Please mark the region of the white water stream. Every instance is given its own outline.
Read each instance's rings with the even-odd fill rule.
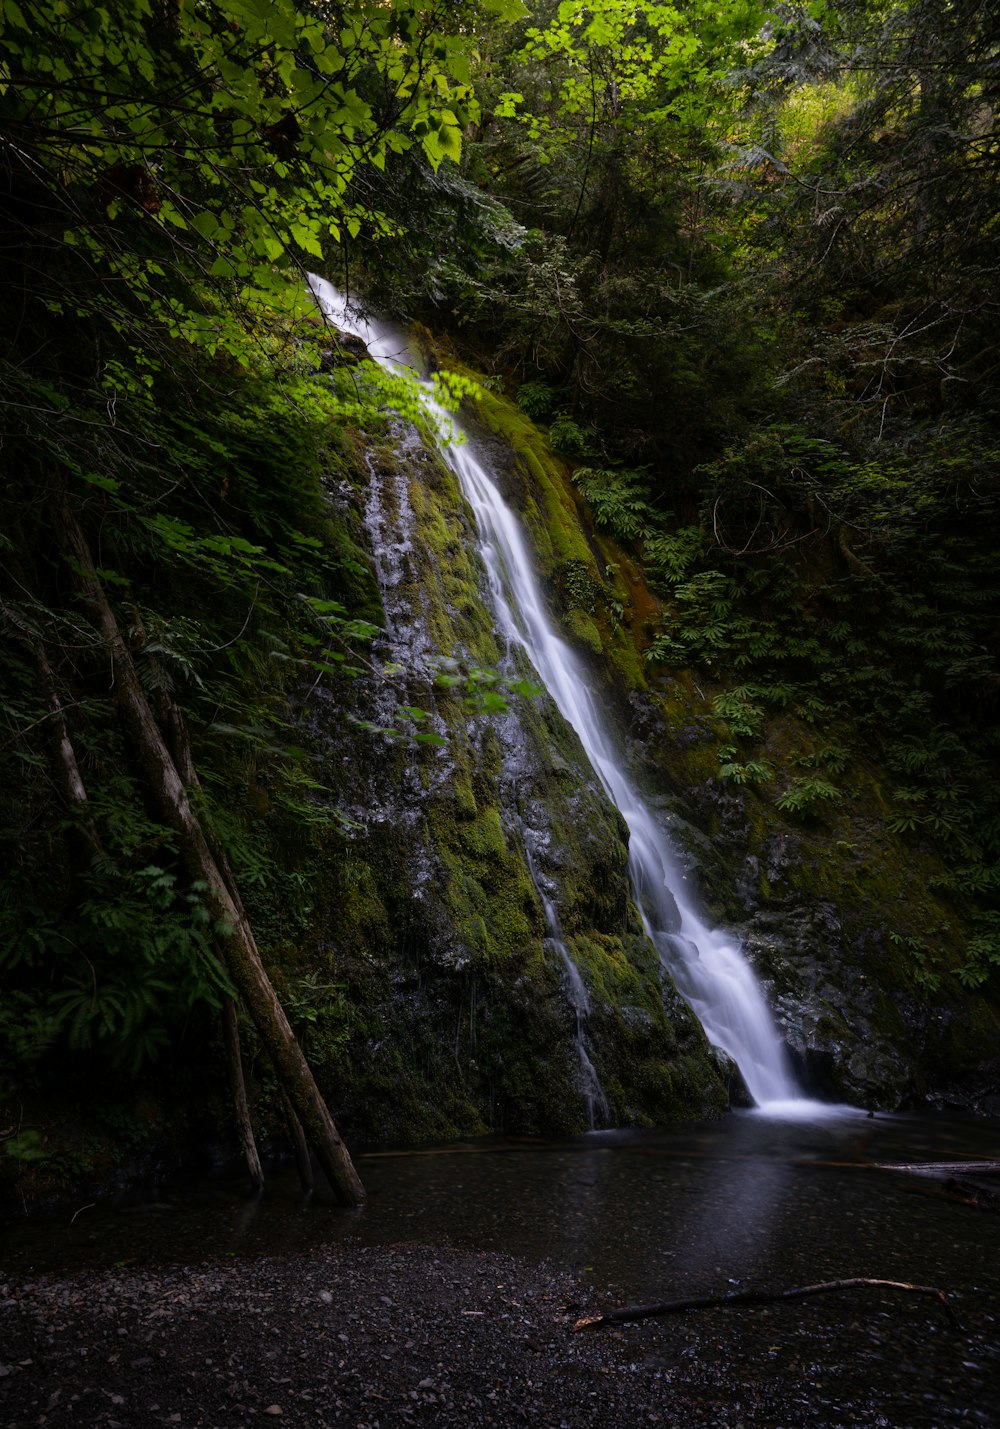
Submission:
[[[609,1105],[587,1047],[586,1025],[590,1012],[590,1000],[585,984],[564,940],[558,913],[554,904],[544,891],[537,875],[526,842],[525,850],[533,880],[541,902],[549,935],[545,941],[545,947],[555,952],[562,967],[569,1003],[575,1018],[575,1043],[579,1066],[578,1085],[586,1107],[589,1130],[597,1128],[599,1117],[602,1125],[606,1125],[609,1117]]]
[[[577,734],[602,785],[630,828],[629,858],[634,894],[647,931],[683,997],[700,1021],[710,1041],[733,1058],[756,1104],[791,1114],[817,1105],[803,1101],[769,1010],[750,965],[731,936],[706,924],[686,887],[684,876],[665,836],[621,766],[602,711],[570,646],[558,634],[544,605],[523,528],[468,443],[448,446],[441,452],[458,477],[476,519],[498,625],[510,643],[522,647],[559,710]],[[318,302],[336,328],[362,338],[373,360],[390,370],[408,368],[406,338],[397,330],[366,318],[323,278],[312,277],[309,282]],[[428,389],[426,399],[430,412],[447,422]]]

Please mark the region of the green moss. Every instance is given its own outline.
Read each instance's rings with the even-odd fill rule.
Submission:
[[[645,977],[627,955],[621,938],[607,934],[577,934],[567,941],[570,955],[577,966],[593,1000],[610,1009],[626,1005],[640,1006],[657,1015],[662,1004],[652,955],[644,969]]]
[[[604,652],[604,642],[596,621],[591,615],[579,609],[572,609],[564,616],[564,624],[574,642],[599,658]]]
[[[528,528],[540,565],[542,577],[550,586],[558,583],[557,568],[566,563],[580,564],[596,587],[608,594],[604,609],[590,622],[567,621],[567,633],[591,654],[606,657],[627,688],[644,688],[647,679],[637,637],[657,605],[639,579],[634,563],[616,546],[587,523],[582,502],[573,487],[566,463],[553,453],[544,434],[517,406],[486,389],[467,417],[503,439],[515,453],[521,477],[520,512]]]
[[[436,453],[418,446],[401,452],[380,449],[372,478],[381,482],[384,500],[391,516],[398,481],[402,478],[415,523],[414,549],[424,554],[418,568],[404,578],[408,586],[396,594],[403,595],[414,612],[421,612],[438,653],[446,657],[463,651],[484,666],[496,665],[499,657],[491,619],[479,596],[481,573],[468,515],[455,478]]]
[[[405,1049],[394,1069],[412,1123],[407,1136],[431,1134],[442,1125],[427,1103],[446,1108],[450,1126],[468,1126],[472,1107],[488,1122],[548,1133],[584,1128],[575,1015],[561,983],[560,965],[545,941],[545,919],[521,848],[502,810],[506,774],[503,744],[488,723],[472,723],[457,697],[423,692],[452,730],[447,754],[418,756],[425,788],[420,856],[433,907],[426,925],[409,897],[400,865],[414,861],[405,839],[383,829],[374,844],[384,850],[384,866],[366,842],[369,871],[356,879],[336,916],[354,925],[341,940],[362,958],[371,949],[376,963],[338,959],[353,998],[365,998],[374,1010],[343,1047],[328,1045],[330,1067],[362,1119],[386,1132],[396,1116],[384,1092],[386,1073],[366,1065],[363,1047],[375,1043]],[[665,1013],[656,953],[641,935],[629,901],[625,831],[620,816],[594,787],[577,738],[547,700],[518,702],[517,715],[530,758],[516,797],[544,810],[548,837],[536,853],[542,872],[557,884],[563,929],[591,994],[593,1055],[612,1089],[613,1120],[645,1122],[718,1111],[725,1095],[701,1033],[683,1007]],[[496,658],[491,619],[479,602],[479,574],[458,489],[446,470],[422,460],[411,463],[407,480],[416,560],[412,594],[442,652],[463,650],[487,664]],[[557,531],[546,547],[550,571],[560,572],[571,559],[595,590],[595,610],[572,612],[585,623],[576,631],[595,658],[605,657],[608,577],[602,573],[591,540],[581,532],[575,497],[562,469],[529,422],[515,417],[516,435],[533,445],[519,468],[525,502],[545,525],[555,514]],[[391,783],[413,754],[385,750],[389,763],[379,774]],[[381,454],[383,490],[400,478],[389,454]],[[417,911],[413,933],[402,935]]]
[[[451,784],[456,817],[460,819],[474,817],[478,811],[477,801],[470,773],[466,768],[456,771]]]
[[[836,909],[840,930],[811,953],[830,962],[829,977],[863,988],[867,1012],[889,1041],[905,1043],[909,1032],[900,999],[926,1000],[912,948],[887,941],[890,927],[905,939],[930,935],[927,954],[951,1000],[957,992],[950,970],[960,964],[962,927],[930,885],[938,863],[885,830],[887,798],[877,770],[858,760],[836,777],[844,799],[811,825],[782,814],[774,800],[804,770],[825,771],[823,750],[850,735],[771,711],[756,745],[748,742],[737,758],[764,760],[777,772],[772,785],[754,789],[722,781],[720,751],[734,737],[711,708],[720,687],[699,674],[675,670],[656,692],[645,692],[653,728],[644,746],[655,787],[672,790],[692,822],[690,850],[701,866],[699,876],[718,917],[746,918],[745,897],[761,910]],[[443,991],[454,1026],[438,1028],[445,1045],[468,1040],[469,1098],[526,1128],[579,1125],[580,1105],[574,1082],[573,1023],[552,957],[544,952],[541,910],[520,850],[507,836],[501,811],[502,745],[489,731],[470,743],[463,731],[466,718],[457,704],[441,708],[453,726],[449,799],[437,795],[428,814],[426,852],[440,881],[450,932],[435,954],[453,977],[490,973],[491,997],[464,1019]],[[646,940],[621,931],[636,926],[629,908],[624,842],[617,814],[579,792],[586,777],[577,740],[545,702],[519,711],[528,742],[545,757],[522,797],[544,804],[552,845],[540,853],[543,874],[555,878],[566,943],[590,993],[592,1011],[586,1034],[616,1121],[700,1115],[724,1105],[725,1091],[703,1039],[683,1010],[663,1011],[659,965]],[[546,587],[570,639],[620,687],[642,689],[641,649],[645,623],[657,610],[634,564],[590,528],[566,468],[526,416],[491,393],[478,405],[478,419],[514,446],[515,462],[504,478],[531,531]],[[484,664],[496,658],[489,618],[479,606],[477,569],[459,494],[449,473],[424,463],[410,481],[410,497],[427,563],[415,592],[443,649],[472,648]],[[387,941],[406,896],[368,910],[368,936]],[[794,969],[775,952],[775,985],[794,993]],[[830,1012],[818,1035],[831,1041],[851,1035]],[[737,890],[733,872],[746,859],[756,859],[756,873]],[[785,851],[776,863],[768,855],[777,838]],[[443,1064],[427,1080],[450,1075]],[[985,1026],[969,1042],[979,1047]]]
[[[440,800],[430,812],[427,826],[433,842],[428,852],[440,869],[440,893],[463,952],[459,957],[490,960],[508,958],[522,951],[527,943],[540,932],[540,916],[531,880],[521,860],[508,846],[496,806],[482,810],[470,819],[455,821],[449,804]]]
[[[361,535],[355,524],[350,525],[343,519],[331,517],[326,526],[324,544],[336,563],[336,573],[331,592],[351,611],[353,617],[379,625],[384,624],[384,613],[380,594],[369,553],[361,543]]]

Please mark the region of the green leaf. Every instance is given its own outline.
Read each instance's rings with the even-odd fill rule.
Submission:
[[[21,10],[14,0],[3,0],[0,4],[0,30],[6,31],[12,25],[21,30],[28,30],[29,26]]]
[[[486,12],[490,13],[507,22],[514,22],[528,16],[529,12],[521,0],[481,0],[482,7]]]
[[[462,149],[462,133],[457,122],[451,115],[446,113],[436,135],[438,150],[441,156],[448,158],[456,163],[460,162]],[[424,142],[425,152],[427,148],[426,138]]]
[[[296,244],[309,254],[319,258],[323,258],[323,248],[314,229],[301,223],[291,225],[291,235]]]

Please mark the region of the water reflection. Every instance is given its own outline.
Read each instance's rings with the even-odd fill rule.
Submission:
[[[235,1255],[292,1252],[322,1244],[414,1242],[504,1250],[574,1270],[633,1299],[719,1291],[732,1282],[757,1285],[862,1275],[927,1282],[1000,1284],[1000,1217],[977,1214],[943,1200],[939,1180],[876,1168],[888,1164],[982,1159],[996,1155],[1000,1142],[996,1124],[952,1122],[934,1118],[876,1117],[848,1111],[816,1121],[791,1121],[757,1112],[734,1113],[721,1122],[646,1132],[598,1132],[561,1143],[506,1139],[361,1155],[357,1162],[371,1199],[365,1211],[344,1211],[319,1194],[304,1202],[291,1169],[272,1168],[264,1197],[250,1200],[237,1173],[191,1187],[159,1188],[156,1201],[71,1208],[43,1220],[11,1226],[3,1234],[3,1259],[7,1270],[101,1266],[125,1262],[165,1263]]]
[[[674,1277],[687,1282],[724,1286],[727,1281],[758,1278],[766,1270],[772,1254],[772,1229],[793,1170],[785,1164],[734,1158],[717,1163],[711,1179],[700,1175],[674,1225],[672,1267]]]

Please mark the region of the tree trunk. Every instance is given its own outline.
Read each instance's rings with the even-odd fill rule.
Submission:
[[[89,861],[100,856],[102,849],[96,826],[89,812],[89,802],[53,673],[44,648],[40,643],[35,652],[42,686],[50,716],[53,748],[63,790],[69,805],[81,815],[76,831],[85,855]]]
[[[63,492],[55,504],[55,518],[65,554],[71,558],[82,593],[91,605],[112,665],[114,699],[132,738],[161,818],[177,833],[182,857],[192,879],[206,884],[206,901],[228,972],[256,1026],[278,1076],[339,1201],[357,1206],[366,1200],[363,1187],[263,965],[248,919],[230,892],[225,875],[219,867],[147,699],[92,560],[86,538]]]
[[[262,1191],[264,1184],[264,1178],[250,1114],[243,1071],[236,1005],[232,998],[226,996],[222,1009],[222,1023],[230,1087],[241,1145],[252,1186],[255,1192]]]
[[[300,1122],[284,1091],[282,1097],[288,1130],[301,1186],[305,1193],[311,1193],[314,1188],[313,1170],[306,1139]]]
[[[228,1076],[239,1138],[252,1187],[257,1193],[263,1189],[264,1178],[250,1112],[242,1063],[238,1017],[235,1001],[227,996],[223,1004],[221,1017]],[[180,710],[167,692],[162,691],[161,724],[165,731],[173,763],[185,787],[192,790],[201,788],[186,727]],[[244,912],[229,860],[210,827],[204,829],[212,855],[224,878],[230,895],[242,916]]]

